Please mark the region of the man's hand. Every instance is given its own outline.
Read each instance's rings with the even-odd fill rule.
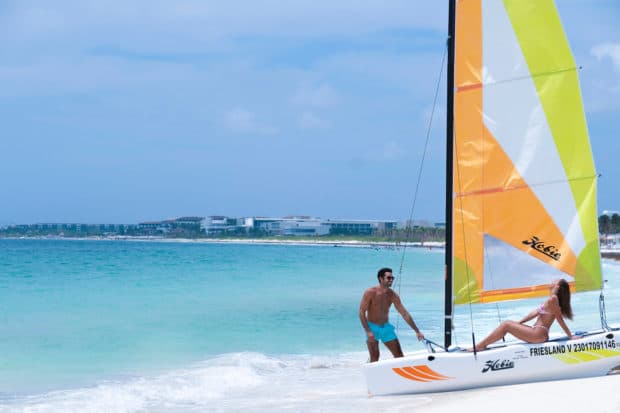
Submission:
[[[419,331],[415,333],[417,334],[416,335],[419,341],[424,339],[425,337],[423,333]]]
[[[377,341],[372,331],[370,331],[370,330],[366,332],[367,336],[367,341],[370,342],[375,342]]]

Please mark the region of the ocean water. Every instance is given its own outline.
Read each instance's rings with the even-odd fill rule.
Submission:
[[[368,357],[357,313],[362,291],[377,283],[376,272],[382,266],[392,266],[403,302],[428,338],[442,343],[443,303],[443,249],[398,249],[319,246],[117,241],[39,240],[0,240],[0,412],[53,412],[302,411],[404,411],[433,402],[426,396],[367,397],[361,367]],[[541,300],[456,307],[456,344],[469,345],[472,318],[477,336],[483,336],[503,318],[519,318]],[[573,298],[575,321],[568,325],[575,331],[599,326],[598,292],[576,294]],[[604,260],[609,322],[620,323],[620,265]],[[397,314],[391,315],[406,353],[424,348]],[[551,332],[562,333],[555,324]],[[382,358],[390,355],[382,348]]]

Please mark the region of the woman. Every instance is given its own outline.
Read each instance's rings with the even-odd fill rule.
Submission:
[[[570,302],[570,290],[567,281],[562,278],[553,282],[550,286],[550,296],[546,301],[533,311],[518,322],[508,320],[503,322],[489,335],[475,346],[476,351],[485,350],[489,344],[497,341],[509,333],[521,340],[531,343],[539,343],[547,341],[549,337],[549,328],[556,319],[569,338],[579,338],[573,335],[564,320],[564,317],[572,320],[573,315]],[[533,326],[524,325],[524,323],[536,317],[538,317]]]

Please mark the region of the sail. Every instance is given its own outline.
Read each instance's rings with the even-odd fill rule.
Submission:
[[[462,0],[457,2],[455,55],[453,207],[453,293],[456,304],[486,302],[548,295],[550,281],[564,277],[575,291],[599,289],[602,283],[596,207],[596,173],[591,151],[579,85],[577,69],[553,1],[547,0]]]

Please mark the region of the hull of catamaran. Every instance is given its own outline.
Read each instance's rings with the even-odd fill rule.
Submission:
[[[417,352],[402,358],[385,360],[365,365],[364,369],[368,390],[370,395],[428,393],[461,390],[479,387],[506,385],[542,381],[582,378],[615,374],[620,368],[620,331],[591,333],[575,340],[556,340],[539,344],[519,343],[494,347],[476,354],[460,351],[445,352],[441,350],[434,353],[426,351]]]

